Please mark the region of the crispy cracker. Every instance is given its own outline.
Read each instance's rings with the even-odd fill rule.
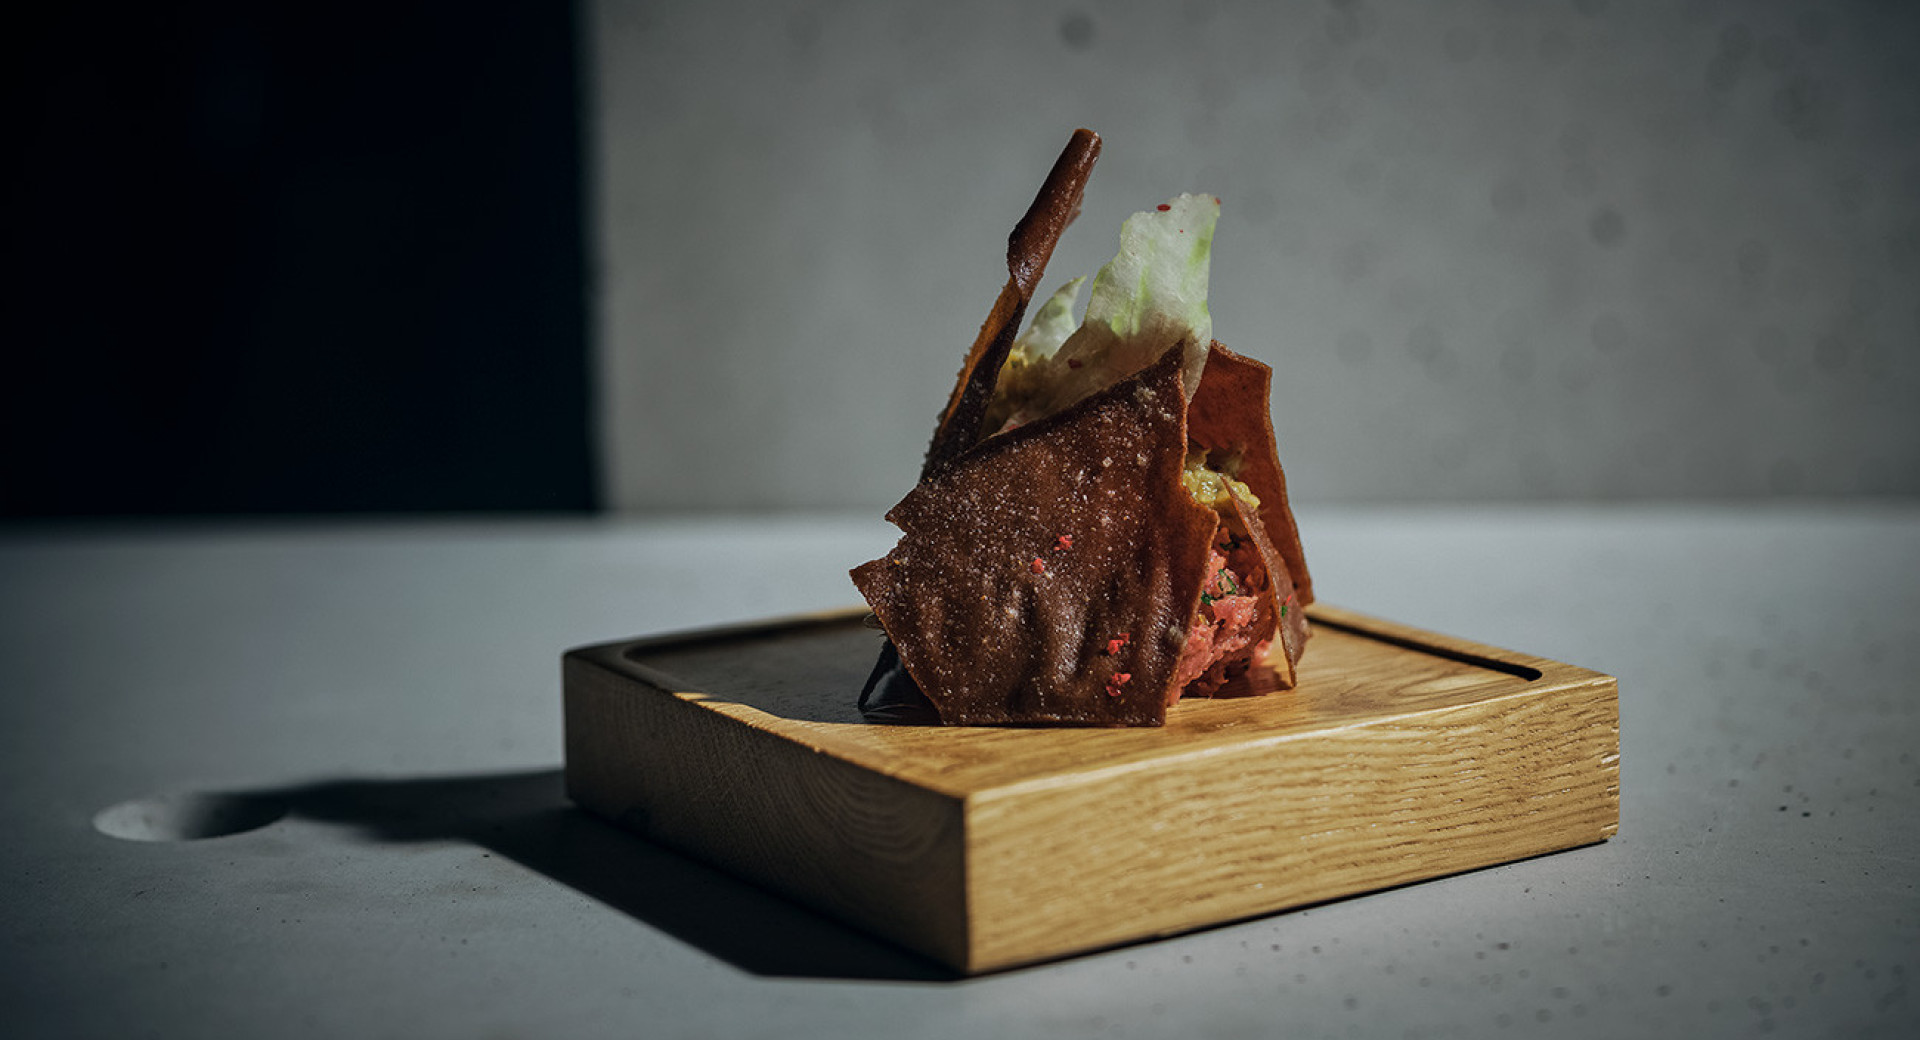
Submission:
[[[1314,602],[1311,580],[1296,523],[1288,502],[1286,479],[1278,459],[1269,406],[1272,371],[1267,365],[1229,350],[1215,340],[1210,346],[1207,363],[1188,411],[1189,436],[1195,443],[1211,452],[1241,455],[1242,461],[1237,477],[1260,499],[1259,516],[1292,581],[1299,606]],[[1293,661],[1298,659],[1297,651],[1290,651]]]
[[[1007,260],[1009,277],[970,350],[933,437],[922,470],[923,481],[980,440],[980,426],[1001,371],[1019,331],[1024,315],[1061,234],[1078,213],[1085,187],[1102,145],[1098,134],[1084,128],[1075,131],[1052,168],[1030,208],[1009,234]]]
[[[1180,479],[1188,438],[1177,348],[1149,367],[1061,412],[978,444],[916,487],[886,517],[904,532],[894,551],[853,571],[854,580],[892,639],[902,663],[947,724],[1033,723],[1095,725],[1161,725],[1189,619],[1196,608],[1218,516],[1192,500]],[[1123,637],[1123,646],[1109,654],[1110,641]]]
[[[1292,689],[1296,684],[1296,667],[1308,633],[1304,613],[1297,600],[1297,589],[1284,558],[1276,551],[1260,513],[1228,486],[1236,532],[1247,536],[1261,562],[1266,579],[1257,591],[1259,603],[1255,636],[1256,642],[1273,638],[1278,645],[1270,648],[1264,661],[1250,662],[1256,666],[1263,664],[1272,670],[1272,682],[1277,689]]]

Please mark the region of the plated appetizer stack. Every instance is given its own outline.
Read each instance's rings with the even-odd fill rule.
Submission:
[[[889,638],[860,702],[868,719],[972,724],[1160,725],[1182,696],[1248,695],[1290,688],[1310,631],[1302,608],[1314,598],[1269,419],[1270,368],[1214,342],[1206,299],[1211,242],[1221,203],[1209,195],[1181,195],[1125,221],[1118,254],[1094,277],[1082,321],[1072,319],[1083,278],[1070,281],[1042,304],[1026,331],[1019,329],[1058,237],[1075,215],[1100,144],[1097,134],[1077,130],[1009,241],[1009,279],[975,342],[937,427],[918,485],[886,515],[904,534],[890,553],[853,570],[853,578]]]

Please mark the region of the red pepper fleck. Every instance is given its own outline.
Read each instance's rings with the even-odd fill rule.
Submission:
[[[1064,551],[1072,548],[1073,544],[1072,536],[1068,535],[1061,535],[1056,540],[1055,551]]]
[[[1131,680],[1131,674],[1124,672],[1116,672],[1109,679],[1105,690],[1109,696],[1117,697],[1122,692],[1122,688]]]
[[[1170,204],[1162,203],[1156,207],[1158,211],[1165,212],[1170,210],[1171,208]]]
[[[1106,651],[1107,655],[1112,656],[1117,655],[1120,651],[1129,641],[1129,636],[1122,635],[1118,637],[1111,639],[1107,642]]]
[[[1030,564],[1030,570],[1035,574],[1039,574],[1045,572],[1045,564],[1040,558],[1035,557]]]

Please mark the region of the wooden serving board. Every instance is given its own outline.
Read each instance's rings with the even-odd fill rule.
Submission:
[[[1618,830],[1618,710],[1615,678],[1542,658],[1485,647],[1318,605],[1298,689],[1264,696],[1181,701],[1163,728],[1091,729],[888,726],[862,723],[854,704],[883,639],[859,610],[575,649],[563,659],[567,790],[587,810],[971,974],[1229,921],[1601,841]]]

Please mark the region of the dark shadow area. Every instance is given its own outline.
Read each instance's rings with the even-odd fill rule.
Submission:
[[[469,841],[523,865],[748,972],[761,976],[878,981],[950,981],[962,976],[930,960],[847,927],[778,896],[615,827],[569,803],[560,769],[419,779],[348,780],[245,793],[245,797],[281,801],[290,816],[340,825],[368,841],[399,844],[435,840]]]
[[[462,840],[512,860],[751,974],[776,978],[909,982],[957,982],[967,977],[927,958],[846,926],[756,886],[621,829],[574,806],[565,796],[562,771],[552,769],[416,779],[348,780],[221,794],[219,798],[273,807],[274,813],[341,826],[361,840],[384,844]],[[1522,863],[1598,844],[1602,841],[1288,908],[1287,914]],[[1197,933],[1227,928],[1271,914],[1255,914],[1193,929]],[[988,976],[1029,970],[1021,965]]]
[[[13,15],[0,45],[0,112],[8,131],[8,161],[0,166],[1,255],[10,301],[0,325],[9,363],[0,391],[0,517],[512,510],[581,512],[597,506],[589,394],[575,12],[570,4],[423,3],[369,7],[214,3],[156,4],[32,5]]]
[[[885,637],[858,614],[776,618],[770,622],[578,648],[569,653],[657,688],[702,693],[702,699],[740,703],[782,719],[839,725],[863,725],[858,703],[864,682],[868,680]],[[743,681],[739,667],[745,646],[759,666],[753,679]]]
[[[1543,674],[1539,669],[1515,662],[1506,661],[1449,647],[1402,637],[1320,616],[1313,616],[1312,621],[1314,625],[1415,652],[1497,672],[1532,682],[1542,678]]]

